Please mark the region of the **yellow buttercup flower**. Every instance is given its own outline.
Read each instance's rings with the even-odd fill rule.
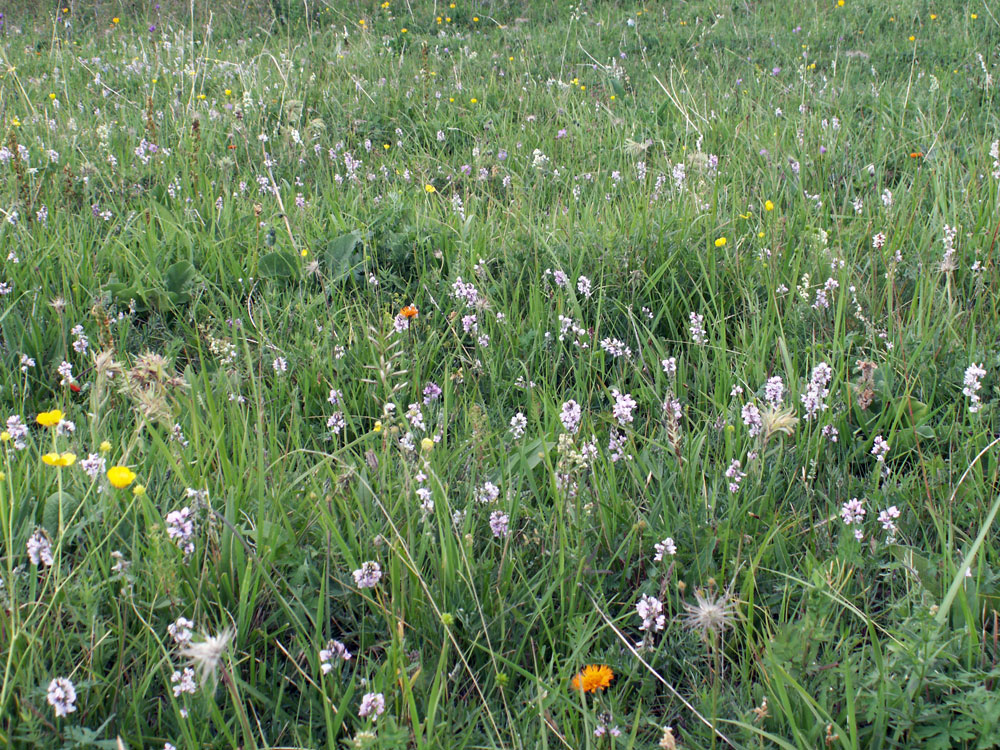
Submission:
[[[11,439],[11,435],[8,431],[4,430],[4,431],[0,432],[0,442],[9,442]]]
[[[52,452],[42,455],[42,461],[47,465],[57,467],[65,467],[72,466],[76,460],[76,455],[70,452],[66,452],[60,453]]]
[[[36,418],[37,423],[46,427],[52,427],[58,425],[64,418],[64,412],[58,409],[55,409],[50,411],[39,413]]]
[[[427,193],[434,193],[436,192],[436,188],[431,184],[425,184],[424,188]]]
[[[106,475],[110,484],[116,488],[123,489],[129,486],[135,480],[137,475],[127,467],[119,465],[114,466],[107,470]]]
[[[714,241],[715,247],[720,248],[726,245],[727,241],[726,237],[720,237]]]
[[[774,209],[774,205],[772,201],[768,200],[766,200],[764,206],[766,211],[770,212]]]
[[[382,420],[376,420],[376,421],[373,427],[373,432],[378,433],[383,429],[383,425],[381,421]]]

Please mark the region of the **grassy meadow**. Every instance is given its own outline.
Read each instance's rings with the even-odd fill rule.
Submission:
[[[10,2],[0,22],[0,746],[18,748],[365,748],[559,750],[710,748],[986,748],[1000,745],[1000,316],[1000,16],[983,0],[593,2],[277,0],[258,2]]]

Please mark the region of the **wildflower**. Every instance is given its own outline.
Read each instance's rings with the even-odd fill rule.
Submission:
[[[194,533],[194,526],[191,509],[187,505],[179,510],[168,513],[165,519],[167,535],[187,556],[195,550],[191,539]]]
[[[276,373],[281,374],[287,372],[288,366],[287,360],[284,357],[280,356],[273,360],[272,365],[273,369]]]
[[[761,414],[759,408],[752,402],[744,405],[741,412],[743,422],[749,429],[750,436],[754,437],[761,432],[763,425]]]
[[[741,471],[741,462],[738,460],[733,460],[730,465],[724,473],[725,477],[730,480],[728,487],[730,493],[734,494],[739,491],[742,480],[747,476],[746,473]]]
[[[111,451],[112,446],[109,441],[105,440],[100,443],[99,448],[100,453],[105,454]]]
[[[173,693],[176,698],[185,693],[192,694],[196,693],[197,686],[194,678],[195,674],[194,670],[190,667],[185,667],[183,672],[177,671],[172,672],[171,679]]]
[[[474,491],[474,500],[478,503],[484,505],[492,504],[499,498],[500,490],[494,483],[488,481]]]
[[[571,679],[571,686],[574,691],[595,692],[609,687],[615,676],[611,668],[605,665],[589,665]]]
[[[372,561],[365,561],[358,570],[354,570],[352,574],[356,584],[360,589],[369,588],[374,588],[379,582],[383,575],[381,568],[378,562]]]
[[[333,662],[336,658],[342,661],[348,661],[352,658],[352,654],[348,650],[343,643],[337,640],[329,640],[325,648],[319,651],[320,664],[322,673],[327,675],[333,668]]]
[[[408,319],[412,319],[418,315],[418,308],[414,305],[410,304],[402,308],[399,314]]]
[[[106,462],[104,458],[97,454],[90,454],[87,459],[80,461],[80,466],[85,472],[93,482],[105,471]]]
[[[527,420],[525,416],[522,412],[518,412],[510,419],[510,433],[514,439],[518,439],[524,435],[527,424]]]
[[[863,533],[860,527],[866,514],[866,510],[863,506],[865,500],[856,498],[852,499],[844,503],[841,509],[840,514],[843,521],[846,526],[857,526],[854,532],[855,538],[860,542],[863,538]]]
[[[190,660],[191,664],[198,669],[200,681],[204,684],[209,683],[214,685],[219,664],[233,636],[233,631],[227,627],[217,635],[211,636],[204,634],[202,640],[198,642],[191,642],[180,651],[181,655]]]
[[[621,427],[634,421],[632,411],[636,408],[637,403],[630,394],[622,394],[616,388],[612,388],[611,393],[615,400],[615,404],[613,408],[613,414]]]
[[[366,693],[362,698],[359,708],[359,716],[363,718],[371,716],[374,722],[377,718],[385,712],[385,701],[383,693]]]
[[[677,551],[676,545],[673,539],[668,537],[654,545],[655,553],[654,558],[654,562],[660,562],[665,554],[671,556],[675,555]]]
[[[720,248],[725,246],[727,242],[726,237],[720,237],[715,240],[714,244],[716,248]]]
[[[695,595],[695,605],[684,603],[685,613],[682,620],[685,626],[692,630],[699,631],[703,638],[707,638],[709,634],[716,635],[732,625],[733,607],[727,593],[721,591],[718,596],[714,597],[710,594],[706,596],[696,590]]]
[[[663,733],[659,743],[659,748],[662,750],[676,750],[677,748],[676,740],[673,734],[673,729],[669,726],[665,726],[663,729]],[[845,0],[838,0],[838,5],[843,6]]]
[[[191,629],[194,625],[193,622],[182,616],[168,626],[167,629],[168,634],[173,640],[175,644],[183,647],[190,643],[193,634]]]
[[[560,419],[565,430],[570,434],[574,434],[578,431],[580,422],[582,418],[582,410],[580,406],[576,401],[571,399],[563,404],[561,410]]]
[[[772,201],[768,200],[766,200],[764,206],[765,210],[769,212],[774,210],[774,205]]]
[[[985,377],[986,372],[982,365],[972,364],[965,370],[964,377],[964,383],[963,394],[968,397],[970,401],[969,408],[970,413],[977,413],[981,408],[980,398],[977,392],[980,390],[981,386],[980,378]]]
[[[664,630],[666,617],[663,613],[663,605],[661,601],[655,597],[642,594],[641,598],[636,604],[636,613],[643,619],[639,629],[645,631],[656,632]]]
[[[691,311],[689,318],[690,323],[689,331],[692,341],[696,344],[703,345],[706,341],[706,332],[704,326],[704,316]]]
[[[498,510],[492,512],[489,519],[489,524],[494,537],[501,538],[506,537],[509,533],[509,514]]]
[[[886,454],[889,452],[890,448],[889,444],[884,439],[882,435],[879,435],[874,438],[871,454],[876,457],[877,462],[884,462]]]
[[[777,408],[781,406],[783,400],[784,390],[784,385],[781,376],[773,376],[766,381],[765,388],[765,399],[770,403],[772,407]]]
[[[50,568],[54,561],[52,551],[51,542],[46,531],[40,527],[29,538],[26,545],[26,550],[31,564],[37,566],[40,564]]]
[[[115,466],[107,471],[107,477],[110,484],[118,489],[123,489],[129,486],[135,480],[137,475],[127,467],[123,466]]]
[[[42,455],[42,460],[46,465],[58,467],[65,467],[72,466],[76,460],[76,455],[70,452],[56,453],[55,451]]]
[[[76,711],[76,705],[77,695],[72,681],[67,678],[57,677],[49,683],[47,691],[47,702],[54,708],[56,717],[62,717]]]
[[[428,183],[424,185],[424,189],[426,193],[431,194],[436,192],[436,187],[435,189],[434,185]]]
[[[423,391],[424,399],[424,404],[427,405],[438,399],[443,393],[442,389],[436,384],[430,381],[425,387]]]
[[[36,417],[37,424],[47,427],[52,427],[57,425],[64,419],[64,413],[58,409],[40,413]]]
[[[661,366],[665,374],[666,374],[670,377],[675,377],[677,370],[677,362],[676,357],[671,357],[661,360]]]

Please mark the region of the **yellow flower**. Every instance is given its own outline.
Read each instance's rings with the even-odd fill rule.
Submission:
[[[429,452],[433,449],[434,445],[434,440],[428,437],[426,437],[421,440],[421,449],[425,452]]]
[[[361,19],[359,22],[359,25],[364,26],[366,25],[366,23],[365,19]]]
[[[401,33],[405,34],[406,33],[408,32],[408,29],[404,27],[404,28],[401,29]]]
[[[20,127],[20,123],[19,119],[15,116],[11,118],[10,122],[13,127]]]
[[[383,426],[381,420],[376,420],[376,421],[373,427],[373,432],[378,433],[383,429]]]
[[[454,9],[456,6],[457,5],[453,2],[454,3],[450,3],[449,7],[450,9]]]
[[[76,460],[76,455],[70,452],[58,453],[53,452],[42,455],[42,460],[46,465],[58,467],[65,467],[72,466]]]
[[[608,687],[614,678],[614,674],[610,667],[603,665],[588,665],[578,674],[573,677],[571,684],[573,690],[582,690],[585,692],[594,692]]]
[[[105,440],[100,443],[99,448],[100,453],[106,454],[110,451],[112,447],[109,441]]]
[[[119,18],[117,17],[113,17],[112,19],[112,23],[114,24],[118,24],[119,22]]]
[[[430,194],[436,192],[436,188],[431,184],[425,184],[424,188],[426,192]]]
[[[765,232],[763,231],[759,231],[758,233],[758,237],[760,238],[764,238],[765,234]]]
[[[385,150],[389,150],[390,148],[390,144],[386,143],[387,144],[383,144],[383,147]]]
[[[715,247],[720,248],[726,245],[727,241],[726,237],[720,237],[714,241]]]
[[[768,200],[766,200],[764,206],[766,211],[770,212],[774,210],[774,205],[772,201]]]
[[[9,442],[11,439],[11,435],[8,431],[4,430],[4,431],[0,432],[0,442]]]
[[[132,492],[134,496],[139,497],[144,496],[146,492],[145,486],[141,484],[137,484],[133,487]]]
[[[476,104],[478,103],[478,99],[476,98],[471,98],[470,101],[471,104]]]
[[[845,0],[838,0],[838,4],[837,2],[838,7],[843,7],[845,3]]]
[[[225,96],[231,96],[232,93],[231,89],[226,88],[224,92]]]
[[[615,101],[616,98],[615,95],[612,94],[610,97],[611,102],[612,101]]]
[[[978,16],[976,13],[972,13],[971,15],[971,19],[974,20],[975,20],[979,17]]]
[[[129,486],[135,480],[137,475],[127,467],[118,465],[107,470],[106,475],[110,484],[116,488],[123,489]]]
[[[56,94],[54,93],[50,93],[49,96],[50,100],[55,100],[56,96]]]
[[[915,40],[915,36],[911,35],[908,39],[910,42],[914,42]]]
[[[50,411],[39,413],[36,418],[37,423],[43,426],[48,427],[56,426],[64,419],[64,414],[60,409],[55,409]]]
[[[479,20],[480,19],[476,16],[474,16],[472,20],[474,21],[472,22],[478,22]]]
[[[935,20],[937,19],[937,15],[933,13],[930,14],[930,18],[931,20]]]
[[[309,253],[308,249],[304,248],[300,251],[300,256],[304,258],[308,257]]]

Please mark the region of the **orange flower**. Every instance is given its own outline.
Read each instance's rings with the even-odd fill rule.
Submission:
[[[924,156],[923,152],[919,151],[914,151],[908,155],[912,158],[920,158]]]
[[[411,304],[402,308],[400,312],[402,316],[408,319],[415,318],[418,314],[418,310],[416,306]]]
[[[588,665],[578,674],[574,676],[571,682],[571,686],[574,691],[581,690],[585,692],[594,692],[609,687],[614,677],[613,671],[607,665]]]

